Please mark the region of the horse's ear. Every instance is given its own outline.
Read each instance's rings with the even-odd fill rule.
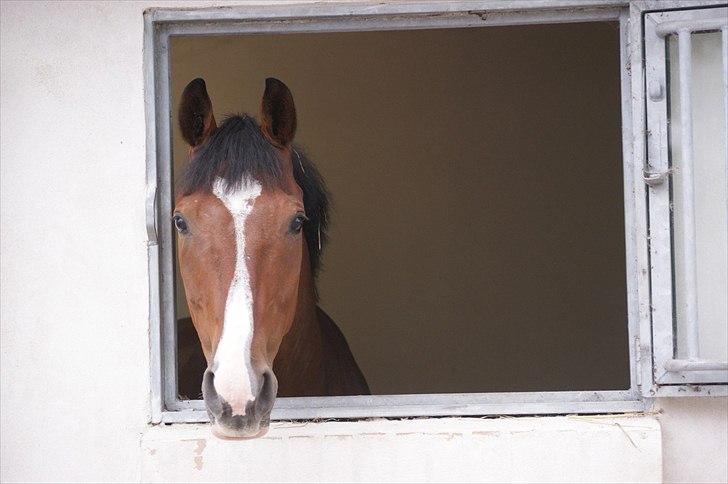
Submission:
[[[286,85],[277,79],[273,78],[267,78],[265,91],[263,96],[261,108],[262,129],[264,134],[270,142],[279,147],[286,147],[291,144],[295,135],[296,127],[297,123],[296,118],[296,111],[292,94]]]
[[[212,104],[207,92],[205,82],[202,78],[197,78],[190,82],[185,88],[183,92],[179,108],[178,115],[179,123],[182,135],[191,148],[195,148],[204,143],[217,128],[212,108]]]

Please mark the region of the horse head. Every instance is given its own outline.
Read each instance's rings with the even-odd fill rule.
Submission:
[[[268,78],[261,104],[261,124],[248,115],[228,117],[218,128],[204,80],[196,79],[188,84],[183,93],[179,109],[179,121],[182,134],[189,146],[190,159],[176,201],[173,218],[178,235],[178,260],[190,311],[207,363],[202,386],[204,401],[216,434],[223,437],[253,437],[266,432],[278,385],[273,369],[273,363],[283,338],[291,328],[299,301],[299,285],[302,272],[312,271],[305,233],[321,229],[306,227],[308,219],[302,187],[297,182],[293,164],[301,161],[292,144],[296,128],[296,111],[290,89],[279,80]]]

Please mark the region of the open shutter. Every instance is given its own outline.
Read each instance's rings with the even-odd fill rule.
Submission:
[[[704,8],[687,10],[654,12],[645,14],[645,87],[647,123],[647,160],[643,177],[648,187],[653,363],[654,383],[661,387],[692,385],[691,391],[683,394],[713,393],[728,382],[728,229],[728,140],[728,8]]]

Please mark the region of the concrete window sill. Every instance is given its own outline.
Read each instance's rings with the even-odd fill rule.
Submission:
[[[573,481],[628,482],[657,482],[662,480],[661,430],[657,419],[650,415],[521,417],[517,418],[457,418],[390,420],[382,419],[346,422],[274,422],[264,438],[241,441],[225,441],[212,436],[209,425],[200,424],[176,424],[150,427],[142,439],[142,481],[287,481],[346,482],[369,481],[495,482],[514,481],[566,482]]]

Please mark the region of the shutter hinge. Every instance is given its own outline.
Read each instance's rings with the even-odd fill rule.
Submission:
[[[646,185],[653,187],[663,184],[666,181],[672,170],[660,171],[653,171],[643,170],[643,179]]]

